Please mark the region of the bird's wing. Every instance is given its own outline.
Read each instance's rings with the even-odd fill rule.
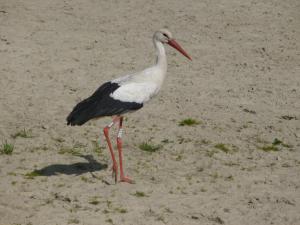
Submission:
[[[113,99],[118,100],[125,102],[145,103],[145,102],[149,101],[151,97],[155,95],[158,91],[158,86],[153,82],[136,82],[132,83],[126,83],[117,89],[112,93],[110,95]]]
[[[92,96],[80,102],[74,107],[72,111],[67,118],[68,124],[75,125],[81,125],[93,118],[104,116],[119,115],[131,111],[137,110],[143,107],[143,103],[120,101],[122,100],[112,98],[110,95],[120,88],[122,87],[116,83],[106,82],[95,91]]]

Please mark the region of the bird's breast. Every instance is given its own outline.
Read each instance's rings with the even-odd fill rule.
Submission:
[[[156,84],[159,89],[162,85],[164,81],[166,73],[166,71],[159,67],[155,66],[153,67],[149,68],[145,70],[142,76],[140,76],[140,78],[147,82],[152,82]]]

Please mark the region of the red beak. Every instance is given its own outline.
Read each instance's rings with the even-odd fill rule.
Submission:
[[[191,60],[192,60],[191,58],[179,44],[173,39],[170,40],[166,43],[168,44],[177,50],[181,53],[186,57]]]

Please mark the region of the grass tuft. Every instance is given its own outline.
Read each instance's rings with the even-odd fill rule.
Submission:
[[[24,138],[31,138],[33,137],[30,130],[26,130],[25,127],[23,130],[19,131],[16,133],[10,136],[15,139],[15,138],[19,137]]]
[[[225,144],[221,143],[217,144],[214,146],[214,147],[226,153],[229,153],[230,151],[230,150]]]
[[[92,141],[93,149],[93,150],[97,155],[101,155],[103,152],[103,147],[100,146],[97,141]]]
[[[96,205],[98,205],[100,202],[98,199],[101,197],[95,196],[93,197],[89,200],[89,204]]]
[[[272,145],[276,146],[279,145],[280,145],[287,148],[291,148],[292,146],[288,144],[282,143],[284,142],[280,140],[276,138],[275,138],[272,143]]]
[[[140,144],[139,147],[141,150],[148,152],[154,152],[158,151],[161,147],[161,145],[155,145],[150,143],[144,142]]]
[[[33,171],[29,173],[25,174],[25,177],[28,179],[33,179],[38,176],[42,176],[41,172],[36,170]]]
[[[62,148],[57,152],[60,154],[68,154],[76,156],[80,156],[82,155],[78,149],[74,148]]]
[[[113,224],[113,220],[110,218],[109,218],[105,220],[107,223]]]
[[[179,126],[193,126],[201,124],[201,122],[191,118],[186,118],[188,119],[185,119],[179,122]]]
[[[6,142],[2,145],[2,149],[1,147],[0,152],[2,154],[11,155],[14,149],[14,145],[12,144],[10,144]]]
[[[89,200],[89,204],[97,205],[101,202],[95,199],[90,201]]]
[[[262,150],[266,152],[275,151],[279,151],[278,147],[277,147],[274,145],[267,145],[260,148],[262,149]]]
[[[147,197],[147,196],[144,192],[140,191],[136,191],[133,195],[137,197]]]
[[[122,213],[123,214],[128,212],[127,209],[119,207],[120,208],[115,208],[114,210],[119,213]]]
[[[172,142],[168,139],[163,139],[161,142],[165,144],[171,143]]]
[[[181,156],[183,155],[176,155],[178,156],[174,159],[177,161],[181,161],[183,157]]]
[[[273,142],[272,141],[272,145],[281,145],[283,142],[280,140],[276,138],[275,138]]]
[[[277,151],[281,150],[279,148],[280,146],[288,148],[290,148],[293,146],[283,143],[283,141],[282,141],[277,138],[275,138],[272,143],[271,145],[266,145],[262,147],[260,147],[260,149],[266,152]]]

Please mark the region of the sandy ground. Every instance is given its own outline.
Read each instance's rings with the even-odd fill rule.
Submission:
[[[300,8],[298,0],[278,1],[249,1],[235,0],[231,1],[187,0],[146,1],[54,0],[50,1],[32,0],[20,1],[0,0],[0,144],[14,144],[12,155],[0,154],[0,224],[44,225],[83,224],[129,224],[148,225],[153,224],[190,225],[197,224],[262,225],[266,224],[295,225],[300,223],[300,60],[299,52]],[[124,148],[126,173],[136,179],[136,184],[114,183],[111,177],[111,160],[102,135],[102,128],[110,122],[110,118],[90,122],[82,127],[66,127],[65,118],[76,102],[88,96],[103,82],[128,72],[141,70],[154,62],[154,51],[151,38],[154,31],[166,26],[194,59],[191,63],[168,46],[168,75],[161,93],[140,111],[129,115],[125,122]],[[143,142],[161,146],[158,151],[151,153],[143,151],[138,146]],[[179,126],[179,121],[191,117],[202,123],[194,126]]]

